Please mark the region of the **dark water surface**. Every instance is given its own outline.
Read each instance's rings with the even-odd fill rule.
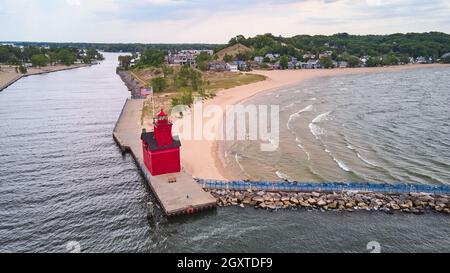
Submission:
[[[107,60],[98,66],[24,78],[0,93],[0,252],[66,252],[68,242],[77,241],[82,251],[91,252],[255,252],[259,251],[290,252],[367,252],[366,246],[369,241],[379,241],[382,251],[437,251],[442,252],[450,250],[450,217],[433,213],[419,216],[415,215],[358,212],[354,213],[291,211],[272,212],[250,209],[231,208],[219,209],[209,214],[171,220],[165,219],[158,208],[153,209],[155,201],[146,186],[130,156],[122,156],[112,138],[111,134],[125,99],[129,94],[121,81],[114,73],[118,54],[105,54]]]

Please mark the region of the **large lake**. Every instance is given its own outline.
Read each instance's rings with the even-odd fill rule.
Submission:
[[[96,66],[24,78],[0,93],[0,252],[65,252],[78,243],[82,251],[91,252],[261,252],[368,252],[366,246],[371,241],[379,241],[382,251],[432,251],[445,252],[450,250],[450,217],[433,213],[421,215],[357,212],[353,213],[293,211],[272,212],[252,209],[225,208],[203,215],[167,220],[155,205],[155,200],[128,154],[123,157],[112,138],[111,134],[123,104],[129,93],[115,72],[118,54],[106,53],[104,63]],[[422,176],[407,174],[421,182],[439,183],[448,178],[448,173],[429,172]],[[448,89],[442,94],[434,94],[432,85],[427,92],[439,107],[448,105]],[[440,128],[418,127],[425,137],[439,136],[444,144],[448,144],[448,135],[442,139]],[[432,72],[445,74],[434,84],[450,86],[447,71],[437,69]],[[350,138],[359,155],[369,157],[360,146],[363,141],[358,138]],[[411,85],[417,86],[430,79],[422,73],[418,73]],[[363,167],[350,164],[343,155],[342,160],[359,175]],[[423,110],[417,103],[417,114],[425,110],[434,111],[433,103]],[[448,118],[448,106],[436,119]],[[380,75],[364,75],[364,80],[376,80]],[[346,78],[341,78],[342,84],[337,88],[349,88]],[[293,106],[291,115],[304,105]],[[329,111],[325,109],[316,110],[318,115]],[[326,128],[325,117],[322,126],[332,132],[332,127]],[[358,76],[349,76],[352,81],[358,81]],[[316,85],[312,83],[310,92],[315,92]],[[436,134],[425,133],[435,128]],[[431,145],[443,145],[432,140]],[[379,162],[372,157],[365,160]],[[404,77],[399,73],[391,77]],[[424,126],[425,121],[414,126]],[[279,166],[285,173],[293,174]],[[315,100],[327,100],[323,96]],[[298,139],[306,146],[306,140]],[[340,169],[341,175],[349,175]],[[339,165],[334,164],[333,168],[339,169]],[[302,161],[306,157],[302,151]],[[422,160],[412,158],[413,162]],[[366,176],[376,175],[370,172]]]

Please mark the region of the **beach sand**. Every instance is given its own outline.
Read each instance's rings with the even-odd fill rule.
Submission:
[[[266,76],[267,80],[247,85],[240,86],[220,91],[213,99],[204,102],[204,106],[211,105],[218,105],[224,109],[226,105],[235,105],[258,94],[268,91],[298,84],[306,80],[319,77],[343,75],[348,74],[359,74],[372,73],[393,72],[408,69],[442,67],[450,67],[450,65],[434,64],[428,65],[412,65],[385,67],[369,68],[326,69],[308,70],[285,70],[263,71],[252,71],[251,73],[258,74]],[[201,140],[182,140],[181,158],[184,169],[195,177],[206,179],[226,180],[239,179],[228,172],[222,163],[223,151],[219,151],[219,146],[217,141]],[[203,125],[210,120],[203,119]],[[189,116],[184,117],[189,119]]]
[[[48,73],[60,71],[72,69],[83,67],[90,66],[89,64],[77,64],[69,66],[61,65],[50,66],[39,68],[29,68],[26,74],[21,74],[16,72],[16,66],[0,66],[0,91],[1,91],[21,78],[33,75],[43,74]]]

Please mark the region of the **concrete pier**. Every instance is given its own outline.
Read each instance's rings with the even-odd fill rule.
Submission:
[[[159,201],[166,215],[170,216],[195,213],[201,210],[212,208],[216,206],[216,199],[210,194],[204,191],[201,186],[195,181],[191,175],[183,171],[179,173],[156,176],[152,176],[144,164],[142,148],[140,137],[142,131],[142,127],[140,123],[144,99],[128,99],[125,104],[113,132],[113,138],[120,147],[123,152],[130,152],[155,195]],[[175,183],[169,183],[173,178],[177,178]]]

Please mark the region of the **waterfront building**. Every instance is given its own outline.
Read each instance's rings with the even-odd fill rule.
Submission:
[[[177,173],[181,171],[180,156],[180,149],[181,145],[180,141],[173,138],[172,133],[172,124],[169,120],[167,115],[162,108],[160,112],[157,116],[153,123],[154,125],[154,132],[146,132],[144,128],[141,137],[143,150],[144,164],[153,176],[156,176],[166,174]]]

